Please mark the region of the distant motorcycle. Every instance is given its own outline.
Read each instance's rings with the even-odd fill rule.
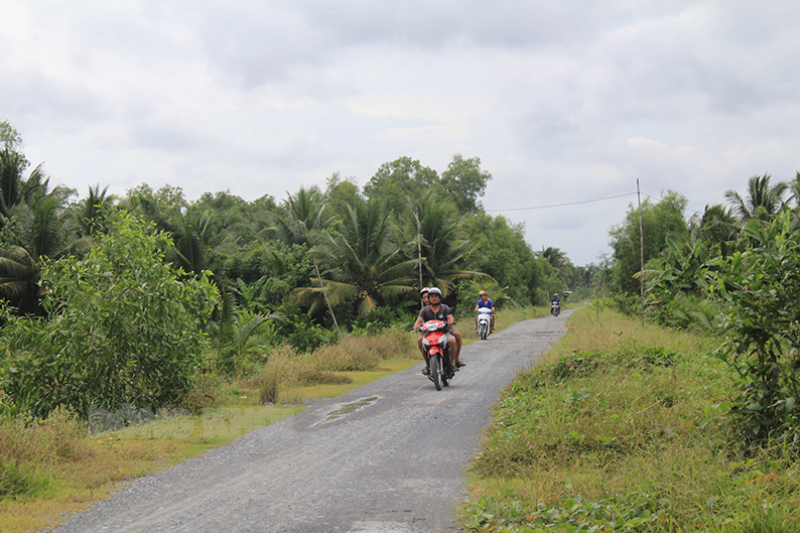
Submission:
[[[555,317],[557,317],[560,313],[560,303],[558,302],[552,302],[551,305],[551,314]]]
[[[490,333],[491,328],[490,327],[492,314],[490,309],[483,307],[485,308],[479,308],[477,321],[478,323],[478,332],[480,339],[485,340],[487,339]]]
[[[422,323],[420,329],[423,333],[422,345],[425,352],[425,357],[428,370],[428,377],[434,384],[437,391],[449,385],[448,381],[454,377],[454,371],[450,361],[449,347],[446,335],[448,328],[447,322],[440,320],[432,320]]]

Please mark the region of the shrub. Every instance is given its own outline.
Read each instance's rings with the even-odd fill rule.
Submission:
[[[178,407],[185,409],[191,413],[195,414],[199,414],[206,408],[212,408],[220,405],[222,380],[220,375],[208,373],[199,373],[195,378],[193,387],[178,402]]]
[[[286,372],[287,364],[285,357],[278,356],[276,357],[271,357],[267,365],[264,373],[257,377],[257,381],[259,385],[259,401],[261,405],[278,403],[280,393],[280,384]]]
[[[335,341],[336,333],[327,330],[315,322],[311,316],[301,310],[300,306],[293,304],[286,304],[277,311],[284,319],[276,323],[276,336],[295,347],[299,353],[309,353],[320,346]]]
[[[204,326],[218,294],[207,273],[196,279],[183,279],[182,271],[173,271],[163,260],[168,238],[163,234],[155,232],[130,215],[121,212],[109,220],[112,230],[99,238],[98,244],[82,260],[67,258],[46,264],[42,271],[42,286],[47,288],[42,304],[48,313],[49,319],[36,319],[6,315],[7,322],[0,340],[11,354],[0,374],[0,387],[18,404],[41,418],[61,404],[85,418],[93,406],[113,412],[125,404],[153,409],[178,400],[189,388],[205,344]]]
[[[768,223],[753,219],[744,227],[743,234],[750,246],[745,252],[738,252],[711,265],[713,269],[706,277],[707,291],[723,300],[729,306],[724,326],[726,340],[718,354],[736,373],[742,383],[731,411],[741,430],[739,442],[746,447],[754,447],[767,440],[775,440],[800,449],[800,417],[797,410],[800,397],[800,326],[797,319],[800,314],[800,243],[793,228],[794,222],[790,212]]]

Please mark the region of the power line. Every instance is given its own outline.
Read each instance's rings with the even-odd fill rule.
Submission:
[[[568,206],[591,203],[596,202],[630,196],[638,194],[635,192],[631,192],[618,195],[599,198],[581,201],[540,206],[518,208],[500,209],[492,209],[484,210],[487,212],[506,212],[511,211],[534,210]]]
[[[536,210],[570,206],[591,203],[630,196],[634,196],[638,193],[632,192],[611,196],[581,201],[540,206],[502,209],[485,209],[486,212],[507,212],[513,211]],[[654,201],[658,202],[660,199],[644,192],[641,192],[642,195]],[[686,209],[697,214],[702,214],[702,212],[687,207]]]

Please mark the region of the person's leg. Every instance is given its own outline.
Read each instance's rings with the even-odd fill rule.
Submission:
[[[457,353],[457,343],[455,337],[451,335],[448,336],[448,341],[450,356],[450,363],[452,368],[454,369],[458,368],[456,364],[455,354]]]
[[[493,332],[494,330],[495,318],[493,314],[492,315],[490,319],[490,331]]]
[[[426,364],[422,371],[422,373],[427,375],[428,371],[426,359],[425,356],[425,351],[422,345],[423,336],[418,337],[418,348],[422,356],[423,362],[425,362]]]
[[[457,366],[464,366],[460,359],[460,353],[462,346],[462,337],[459,331],[453,330],[452,334],[456,341],[456,350],[454,359]]]

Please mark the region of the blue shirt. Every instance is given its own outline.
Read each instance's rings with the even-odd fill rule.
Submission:
[[[483,300],[479,300],[477,303],[477,307],[480,308],[488,308],[491,312],[491,310],[494,306],[493,302],[491,300],[487,299],[487,300],[484,304]]]

